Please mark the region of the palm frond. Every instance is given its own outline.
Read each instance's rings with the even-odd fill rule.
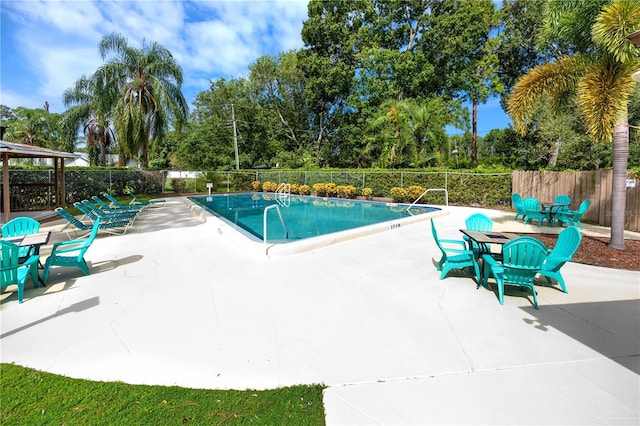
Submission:
[[[614,55],[605,55],[598,61],[588,68],[584,76],[578,85],[578,103],[589,133],[595,140],[605,142],[613,142],[613,129],[618,120],[626,114],[629,99],[637,83],[632,80],[633,65],[629,63],[624,64],[615,60]]]
[[[512,119],[516,130],[523,135],[530,123],[530,119],[539,100],[546,96],[556,99],[563,98],[569,93],[574,91],[588,61],[581,55],[563,57],[554,62],[546,63],[534,68],[520,78],[514,87],[508,101],[507,112]]]
[[[605,48],[618,62],[626,62],[634,60],[638,57],[637,48],[625,37],[640,28],[640,2],[637,0],[615,0],[610,4],[605,6],[600,14],[598,15],[592,28],[592,37],[594,42]]]

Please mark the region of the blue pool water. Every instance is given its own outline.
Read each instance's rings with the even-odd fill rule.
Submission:
[[[188,197],[193,201],[199,204],[215,215],[222,218],[260,240],[264,240],[264,210],[271,205],[267,213],[267,242],[284,243],[352,229],[369,225],[396,220],[439,210],[435,207],[415,206],[407,212],[408,204],[389,204],[377,202],[291,195],[284,199],[278,198],[272,193],[253,192],[255,193],[224,194],[207,196]]]

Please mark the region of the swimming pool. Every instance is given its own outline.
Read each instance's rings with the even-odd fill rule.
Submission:
[[[248,237],[266,243],[282,244],[378,224],[388,223],[389,228],[400,226],[399,220],[440,210],[439,208],[420,205],[411,207],[407,204],[394,204],[366,201],[291,195],[283,196],[270,193],[253,192],[251,193],[225,194],[189,197],[189,199],[201,206],[214,215],[231,224]]]

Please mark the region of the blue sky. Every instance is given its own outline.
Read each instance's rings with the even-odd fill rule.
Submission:
[[[183,93],[190,104],[198,93],[208,89],[211,80],[247,77],[249,65],[264,54],[276,54],[303,46],[300,34],[303,22],[307,17],[307,0],[245,0],[177,1],[165,0],[111,1],[79,0],[72,1],[0,0],[0,104],[13,108],[19,107],[40,108],[47,101],[52,112],[63,112],[62,93],[81,76],[93,73],[102,63],[97,46],[102,36],[112,32],[120,33],[128,39],[130,45],[140,47],[144,41],[159,43],[171,51],[183,68],[184,78]],[[480,107],[478,129],[480,136],[494,128],[502,128],[508,125],[508,118],[502,110],[497,99],[493,99]]]

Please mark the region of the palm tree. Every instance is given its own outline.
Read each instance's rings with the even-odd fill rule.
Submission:
[[[635,48],[625,37],[640,26],[640,3],[636,0],[614,0],[601,7],[601,2],[564,0],[549,2],[545,24],[545,36],[559,40],[554,46],[568,52],[552,62],[546,63],[532,69],[517,82],[508,101],[508,112],[513,120],[515,129],[522,134],[526,133],[533,112],[538,101],[547,97],[551,98],[556,109],[566,108],[568,99],[573,99],[582,116],[589,134],[594,140],[613,144],[613,172],[610,247],[624,250],[625,183],[629,144],[627,109],[630,96],[637,87],[631,76],[640,66],[638,54]],[[567,42],[573,44],[563,46]]]
[[[77,129],[80,124],[87,139],[87,146],[89,153],[90,163],[95,163],[95,156],[99,157],[97,163],[102,166],[106,165],[106,153],[109,147],[116,143],[116,138],[111,115],[112,106],[116,103],[117,96],[113,88],[102,86],[103,81],[94,76],[90,77],[83,76],[74,83],[74,86],[63,92],[63,102],[66,107],[70,107],[64,114],[62,126],[68,139],[74,140]]]
[[[111,34],[103,37],[99,45],[99,50],[103,59],[110,58],[94,75],[102,81],[105,87],[117,87],[119,98],[113,110],[116,128],[121,143],[131,155],[139,155],[143,167],[147,167],[149,144],[152,139],[162,137],[173,123],[180,125],[186,120],[188,112],[187,103],[180,89],[182,82],[182,69],[169,50],[155,42],[149,45],[145,44],[139,49],[128,46],[127,40],[118,34]]]

